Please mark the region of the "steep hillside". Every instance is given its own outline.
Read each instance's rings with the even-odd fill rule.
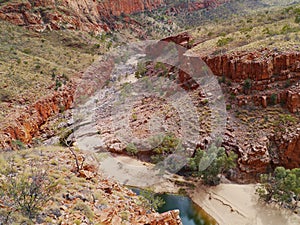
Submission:
[[[164,3],[163,0],[147,1],[135,0],[137,1],[126,0],[104,1],[97,1],[89,0],[85,1],[81,0],[71,1],[53,1],[55,0],[42,1],[36,0],[38,1],[5,1],[0,8],[0,18],[11,22],[17,25],[26,26],[33,29],[41,31],[45,30],[46,28],[53,29],[78,29],[86,31],[91,31],[97,33],[111,29],[113,29],[117,26],[115,23],[117,16],[134,13],[146,10],[151,10],[160,6]]]
[[[104,31],[117,30],[139,22],[131,20],[128,15],[140,12],[148,11],[148,12],[161,7],[173,8],[174,10],[187,9],[193,11],[205,8],[213,7],[228,1],[229,0],[216,0],[192,1],[186,4],[184,1],[177,1],[177,2],[161,0],[148,0],[144,1],[140,0],[116,0],[112,1],[106,0],[102,1],[84,0],[68,1],[70,0],[58,1],[51,0],[43,1],[35,0],[33,1],[2,1],[0,8],[0,19],[9,21],[14,24],[24,26],[39,31],[43,31],[46,29],[73,29],[86,31],[96,33],[96,34]]]
[[[70,149],[59,147],[40,147],[35,149],[22,150],[22,152],[2,153],[0,157],[1,168],[0,171],[1,177],[0,182],[1,190],[0,203],[1,207],[0,212],[0,224],[86,224],[91,225],[95,224],[102,225],[106,224],[119,225],[129,225],[133,224],[140,225],[148,224],[152,225],[165,224],[183,225],[180,221],[178,210],[171,211],[161,214],[155,213],[151,208],[149,202],[145,198],[138,196],[130,190],[126,188],[106,177],[98,171],[99,164],[99,160],[96,155],[85,155],[77,149]],[[80,163],[79,168],[76,163],[76,159]],[[29,201],[31,197],[34,201]]]
[[[231,19],[223,19],[222,17],[196,29],[191,29],[191,31],[196,40],[197,46],[192,50],[202,55],[223,53],[228,51],[253,50],[266,47],[269,48],[275,48],[278,50],[290,49],[295,50],[299,49],[299,34],[300,30],[298,17],[299,17],[300,4],[294,4],[290,6],[281,7],[277,6],[272,8],[262,8],[259,10],[253,11],[249,11],[247,15],[234,15],[229,18]]]
[[[103,35],[102,39],[93,37],[89,34],[70,31],[55,31],[39,34],[21,27],[12,25],[6,22],[0,21],[1,33],[0,37],[1,43],[0,49],[1,49],[0,57],[1,65],[0,69],[1,75],[0,87],[1,109],[0,119],[2,120],[11,112],[22,106],[32,103],[38,99],[61,89],[66,85],[71,83],[74,78],[79,77],[81,72],[93,62],[98,56],[98,54],[102,54],[112,45],[111,38]]]

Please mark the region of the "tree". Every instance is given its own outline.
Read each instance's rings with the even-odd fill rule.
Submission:
[[[227,156],[224,148],[222,147],[218,147],[214,145],[211,145],[209,149],[206,151],[199,149],[197,149],[194,157],[190,159],[188,167],[193,171],[195,171],[197,176],[200,176],[203,180],[205,184],[210,185],[216,185],[220,183],[220,179],[219,174],[222,174],[230,169],[234,168],[236,165],[235,161],[236,161],[237,156],[234,152],[229,152]],[[205,170],[201,170],[201,163],[210,162],[212,158],[213,159],[214,159],[210,164]]]
[[[300,198],[300,168],[297,168],[290,170],[283,167],[277,167],[273,173],[261,175],[261,183],[257,189],[257,193],[261,199],[268,203],[274,202],[284,207],[292,209],[296,209],[298,207],[298,203]]]
[[[159,208],[165,204],[165,201],[159,196],[151,190],[150,190],[145,189],[140,191],[140,195],[142,196],[144,201],[141,201],[144,203],[142,203],[145,208],[151,209],[156,211]]]

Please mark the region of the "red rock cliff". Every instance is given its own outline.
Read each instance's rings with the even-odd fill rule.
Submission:
[[[7,118],[6,122],[0,125],[0,149],[7,150],[15,147],[12,143],[13,140],[19,140],[26,144],[30,143],[32,139],[40,130],[40,126],[44,124],[50,117],[58,113],[62,110],[69,109],[73,102],[74,90],[74,86],[66,86],[63,90],[54,92],[54,93],[40,100],[33,104],[26,107],[22,112],[14,114]]]
[[[207,56],[202,58],[207,64],[215,75],[220,76],[225,76],[235,81],[240,81],[244,80],[248,78],[256,81],[269,80],[271,79],[273,75],[280,75],[283,70],[291,69],[291,71],[295,70],[296,66],[300,61],[300,52],[282,52],[284,53],[273,52],[269,50],[261,50],[263,51],[247,52],[235,52],[233,53],[214,56]]]
[[[108,29],[120,28],[121,24],[116,25],[116,20],[115,16],[120,16],[123,14],[131,14],[148,10],[156,9],[164,5],[168,4],[166,0],[105,0],[101,1],[89,0],[64,0],[60,1],[50,0],[32,0],[30,1],[17,1],[5,3],[0,6],[0,19],[5,20],[17,25],[27,26],[29,28],[38,31],[42,31],[46,29],[77,29],[85,31],[92,31],[96,33],[110,30]],[[201,9],[215,7],[230,0],[204,0],[197,2],[190,2],[187,10],[192,11]],[[183,6],[187,5],[184,3],[180,3],[176,5],[172,4],[171,11],[180,11]]]
[[[88,0],[64,0],[59,2],[52,0],[47,0],[43,1],[39,0],[32,0],[34,1],[11,2],[4,4],[0,7],[0,19],[9,21],[15,24],[29,27],[38,31],[42,31],[47,28],[52,29],[59,29],[63,28],[70,29],[78,29],[88,31],[100,32],[109,29],[107,28],[113,24],[113,16],[118,16],[123,13],[128,14],[154,9],[164,4],[164,0],[106,0],[102,1]]]

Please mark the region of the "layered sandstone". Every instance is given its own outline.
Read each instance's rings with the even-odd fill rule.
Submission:
[[[206,56],[202,58],[207,64],[215,75],[220,76],[224,76],[238,82],[243,80],[250,79],[256,81],[261,81],[275,79],[288,79],[287,76],[286,70],[289,70],[289,72],[298,72],[298,67],[300,60],[300,52],[277,52],[266,49],[262,50],[253,52],[235,52],[227,54],[218,55],[214,56]]]
[[[300,53],[295,51],[280,52],[264,49],[252,52],[236,52],[212,56],[213,55],[201,57],[203,59],[215,75],[225,77],[236,83],[242,84],[238,87],[231,88],[231,92],[238,95],[237,97],[238,105],[245,105],[252,103],[266,107],[271,104],[285,103],[290,112],[295,113],[300,110],[300,88],[299,83],[300,75],[300,71],[299,67],[300,63]],[[242,95],[245,93],[244,83],[247,79],[251,80],[251,87],[248,87],[246,95]]]
[[[300,88],[294,87],[296,88],[291,89],[288,91],[286,97],[287,97],[287,101],[286,99],[288,109],[293,113],[296,113],[300,108]]]

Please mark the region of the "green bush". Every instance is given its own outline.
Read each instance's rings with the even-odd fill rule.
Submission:
[[[138,62],[136,70],[135,75],[136,78],[140,78],[144,76],[145,76],[145,75],[147,71],[146,64],[143,62]]]
[[[180,140],[173,134],[171,134],[171,133],[164,136],[160,136],[151,140],[150,139],[152,146],[155,146],[152,151],[155,154],[151,156],[151,159],[152,163],[157,163],[165,159],[168,155],[173,153],[179,145],[180,144]]]
[[[194,174],[202,178],[205,184],[210,185],[218,185],[220,182],[219,174],[222,174],[230,169],[235,168],[236,164],[237,155],[235,153],[231,152],[227,155],[223,147],[218,147],[212,144],[209,149],[206,151],[199,149],[197,149],[194,157],[189,160],[188,166],[191,170],[195,172]],[[200,163],[204,164],[210,162],[210,164],[205,170],[202,170]],[[211,162],[211,158],[213,161]]]
[[[20,150],[21,149],[25,149],[26,147],[26,145],[20,140],[13,140],[12,143],[12,145],[16,147],[16,148]]]
[[[245,80],[243,86],[245,91],[246,90],[247,91],[251,89],[252,85],[252,81],[249,79],[247,79]]]
[[[7,166],[1,170],[2,179],[0,181],[0,196],[1,202],[5,205],[6,209],[9,213],[7,215],[11,216],[15,213],[19,212],[25,217],[32,219],[37,215],[40,210],[44,207],[54,194],[57,190],[57,183],[52,180],[48,175],[47,172],[41,171],[37,167],[32,167],[29,169],[22,168],[21,172],[19,168],[15,168],[13,163]]]
[[[234,40],[233,38],[229,37],[225,38],[227,37],[223,37],[219,39],[216,44],[217,44],[218,47],[221,47],[226,45]]]
[[[275,105],[277,102],[277,95],[276,94],[272,94],[270,97],[270,103],[271,105]]]
[[[149,209],[156,210],[165,204],[165,202],[161,197],[156,194],[151,190],[150,190],[144,189],[146,190],[141,190],[140,194],[142,197],[142,203],[143,207]]]
[[[256,191],[260,198],[261,199],[268,203],[274,202],[286,208],[289,208],[294,210],[299,207],[298,203],[300,199],[300,168],[296,168],[291,170],[281,167],[277,167],[273,173],[261,175],[261,183]]]
[[[137,148],[133,143],[129,143],[126,147],[126,152],[130,155],[136,155],[138,153],[138,149]]]

